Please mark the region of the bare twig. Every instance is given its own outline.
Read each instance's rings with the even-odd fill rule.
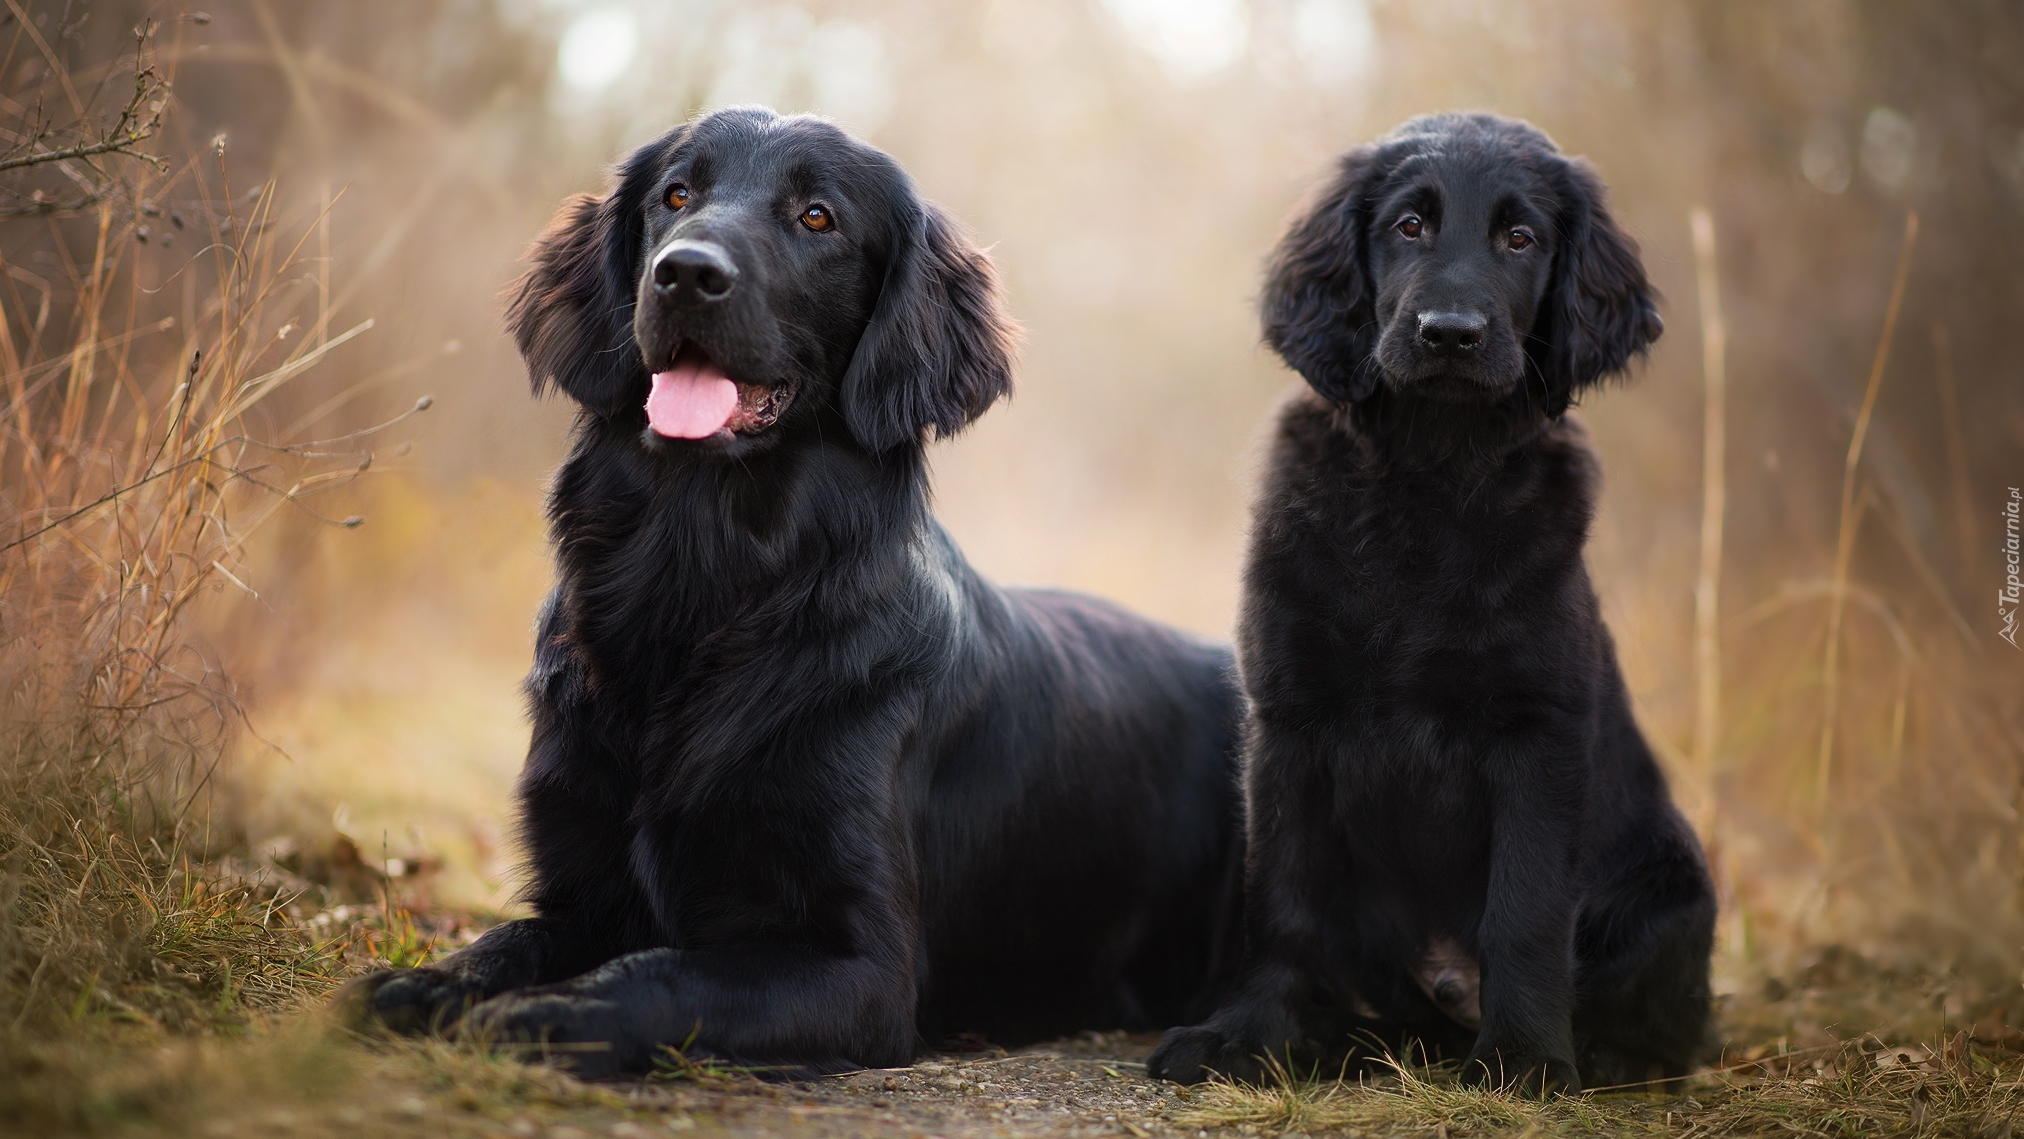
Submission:
[[[137,129],[95,142],[81,144],[57,150],[36,152],[12,158],[0,159],[0,172],[46,163],[57,162],[106,154],[120,154],[160,165],[161,160],[154,156],[135,152],[130,148],[152,136],[152,130]]]
[[[76,198],[58,199],[40,190],[27,194],[0,188],[26,204],[0,208],[0,217],[82,212],[115,197],[120,183],[88,160],[109,156],[133,159],[159,171],[166,170],[165,160],[138,148],[160,133],[169,102],[170,86],[150,60],[155,24],[150,20],[135,29],[132,91],[110,126],[103,130],[93,129],[91,106],[79,99],[61,62],[43,45],[44,54],[73,104],[74,117],[68,124],[56,125],[44,118],[40,104],[21,113],[28,120],[25,129],[7,132],[20,141],[0,155],[0,174],[54,165],[78,187]],[[16,0],[6,0],[18,18],[27,19]]]

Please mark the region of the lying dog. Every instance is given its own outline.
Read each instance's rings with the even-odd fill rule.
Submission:
[[[1194,1082],[1211,1070],[1256,1080],[1262,1056],[1341,1056],[1358,1038],[1465,1059],[1465,1077],[1531,1086],[1624,1083],[1686,1074],[1706,1031],[1714,894],[1702,854],[1638,731],[1581,555],[1597,495],[1597,462],[1567,407],[1577,393],[1624,369],[1662,330],[1634,244],[1611,223],[1597,177],[1528,125],[1485,115],[1421,117],[1343,160],[1338,177],[1281,242],[1264,300],[1266,338],[1312,387],[1282,410],[1254,526],[1238,650],[1250,705],[1245,762],[1249,963],[1241,992],[1202,1026],[1170,1031],[1149,1065],[1154,1075]]]
[[[929,513],[923,438],[957,431],[1009,390],[1009,332],[988,260],[917,194],[893,160],[821,121],[734,108],[683,126],[626,158],[609,195],[574,200],[536,246],[509,319],[537,389],[555,385],[581,405],[572,452],[554,481],[549,510],[559,566],[528,685],[536,725],[519,790],[535,917],[503,924],[442,963],[363,978],[349,996],[360,1016],[406,1031],[453,1030],[484,1040],[544,1044],[593,1076],[649,1067],[661,1048],[810,1072],[908,1064],[920,1041],[968,1031],[1005,1043],[1092,1028],[1166,1025],[1207,1011],[1239,873],[1235,763],[1239,698],[1228,652],[1083,596],[993,588],[972,570]]]

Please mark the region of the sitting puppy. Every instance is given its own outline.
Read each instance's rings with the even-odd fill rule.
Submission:
[[[1705,1034],[1714,897],[1704,858],[1637,729],[1582,557],[1599,475],[1581,427],[1564,414],[1575,394],[1624,369],[1662,330],[1634,244],[1611,223],[1597,176],[1528,125],[1483,114],[1419,118],[1343,160],[1337,178],[1277,248],[1264,297],[1266,338],[1312,387],[1282,410],[1255,521],[1238,644],[1250,706],[1246,745],[1248,970],[1239,994],[1202,1026],[1170,1031],[1149,1066],[1153,1074],[1188,1083],[1212,1071],[1255,1081],[1264,1056],[1343,1056],[1358,1038],[1461,1058],[1471,1080],[1573,1089],[1685,1075]]]
[[[908,1064],[920,1042],[967,1030],[1004,1043],[1095,1028],[1168,1025],[1213,1009],[1218,949],[1240,876],[1235,760],[1240,701],[1228,652],[1083,596],[994,588],[971,569],[929,512],[923,437],[956,432],[1009,390],[1009,333],[990,265],[889,159],[824,122],[747,108],[715,112],[627,157],[608,196],[574,200],[536,246],[509,319],[537,389],[555,385],[581,405],[572,448],[550,495],[558,582],[540,618],[529,692],[536,723],[519,790],[535,917],[503,924],[442,963],[362,978],[348,996],[356,1017],[406,1031],[455,1030],[475,1039],[551,1046],[588,1076],[647,1069],[662,1048],[805,1073]]]

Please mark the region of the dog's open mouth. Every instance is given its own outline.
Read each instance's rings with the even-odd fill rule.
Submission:
[[[651,429],[661,437],[697,440],[760,431],[776,423],[792,399],[793,385],[745,383],[732,380],[700,349],[692,344],[683,344],[667,370],[655,373],[645,408]]]

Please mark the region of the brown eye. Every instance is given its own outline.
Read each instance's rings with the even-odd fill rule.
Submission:
[[[818,204],[809,206],[800,216],[801,223],[812,231],[821,232],[829,230],[833,227],[833,216],[827,207]]]
[[[1415,239],[1420,236],[1423,229],[1423,223],[1421,218],[1415,215],[1407,215],[1397,223],[1395,228],[1403,236],[1409,239]]]
[[[1510,230],[1507,236],[1508,247],[1514,251],[1523,250],[1533,244],[1535,237],[1528,231],[1521,228]]]
[[[684,184],[676,183],[669,187],[665,196],[665,203],[671,210],[679,210],[683,208],[689,203],[690,191]]]

